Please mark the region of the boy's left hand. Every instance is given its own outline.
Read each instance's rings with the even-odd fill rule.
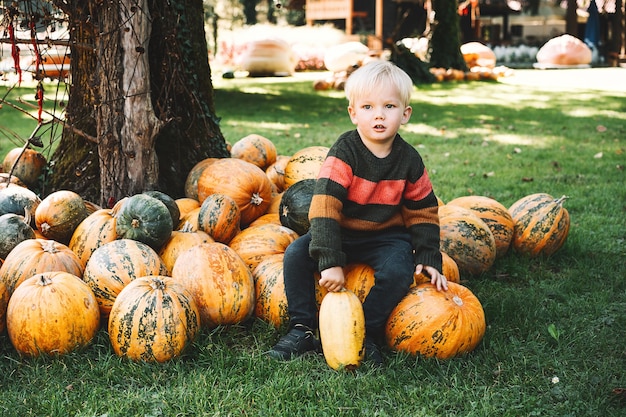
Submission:
[[[431,277],[431,284],[435,285],[438,291],[442,290],[447,291],[448,289],[447,280],[445,276],[439,272],[436,268],[420,264],[416,265],[415,274],[418,275],[424,271]]]

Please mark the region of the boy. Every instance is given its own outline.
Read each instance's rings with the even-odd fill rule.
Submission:
[[[375,271],[375,283],[363,304],[366,327],[366,359],[377,366],[383,364],[379,346],[383,343],[386,320],[393,309],[407,293],[416,273],[426,272],[438,290],[447,290],[447,279],[440,273],[442,260],[439,245],[438,203],[419,153],[398,135],[398,128],[409,121],[412,111],[409,103],[414,84],[406,73],[388,61],[375,61],[362,66],[349,76],[344,90],[349,101],[348,113],[356,129],[342,134],[331,148],[319,174],[309,212],[310,231],[288,246],[284,258],[284,279],[290,320],[289,330],[267,354],[273,358],[287,360],[309,352],[320,352],[320,341],[314,336],[318,326],[314,273],[320,271],[319,285],[332,292],[343,289],[345,281],[342,267],[353,262],[369,264]]]

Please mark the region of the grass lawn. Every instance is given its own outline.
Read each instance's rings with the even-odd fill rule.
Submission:
[[[205,330],[183,357],[163,364],[131,363],[114,355],[104,327],[88,349],[57,358],[24,359],[15,352],[6,336],[0,336],[0,416],[477,416],[626,416],[626,263],[622,257],[626,255],[626,94],[613,88],[577,88],[556,83],[470,82],[428,85],[415,89],[412,118],[400,134],[421,151],[438,195],[444,202],[466,194],[491,196],[508,207],[523,196],[538,192],[569,196],[565,204],[571,216],[570,236],[562,249],[549,259],[526,259],[510,251],[482,276],[462,276],[463,283],[483,302],[488,328],[479,348],[463,358],[436,360],[385,351],[386,368],[377,372],[364,366],[352,374],[330,370],[322,357],[308,357],[285,363],[270,361],[262,355],[282,334],[257,319],[232,327]],[[225,138],[232,143],[253,132],[274,140],[280,153],[288,155],[307,145],[331,145],[340,133],[351,128],[342,92],[312,90],[312,74],[270,80],[245,78],[225,80],[215,74],[216,106]]]

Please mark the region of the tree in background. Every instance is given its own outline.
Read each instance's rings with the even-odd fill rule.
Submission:
[[[460,51],[461,41],[460,34],[459,17],[457,11],[457,2],[454,0],[432,0],[432,4],[435,15],[435,21],[433,25],[429,48],[429,63],[430,67],[451,68],[467,71],[467,66]]]

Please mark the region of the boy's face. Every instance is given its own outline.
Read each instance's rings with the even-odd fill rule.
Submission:
[[[356,126],[362,139],[370,142],[381,143],[392,141],[396,134],[402,124],[406,124],[409,120],[412,112],[412,107],[404,105],[396,88],[388,85],[374,86],[367,94],[355,99],[348,107],[348,110],[351,120]]]

